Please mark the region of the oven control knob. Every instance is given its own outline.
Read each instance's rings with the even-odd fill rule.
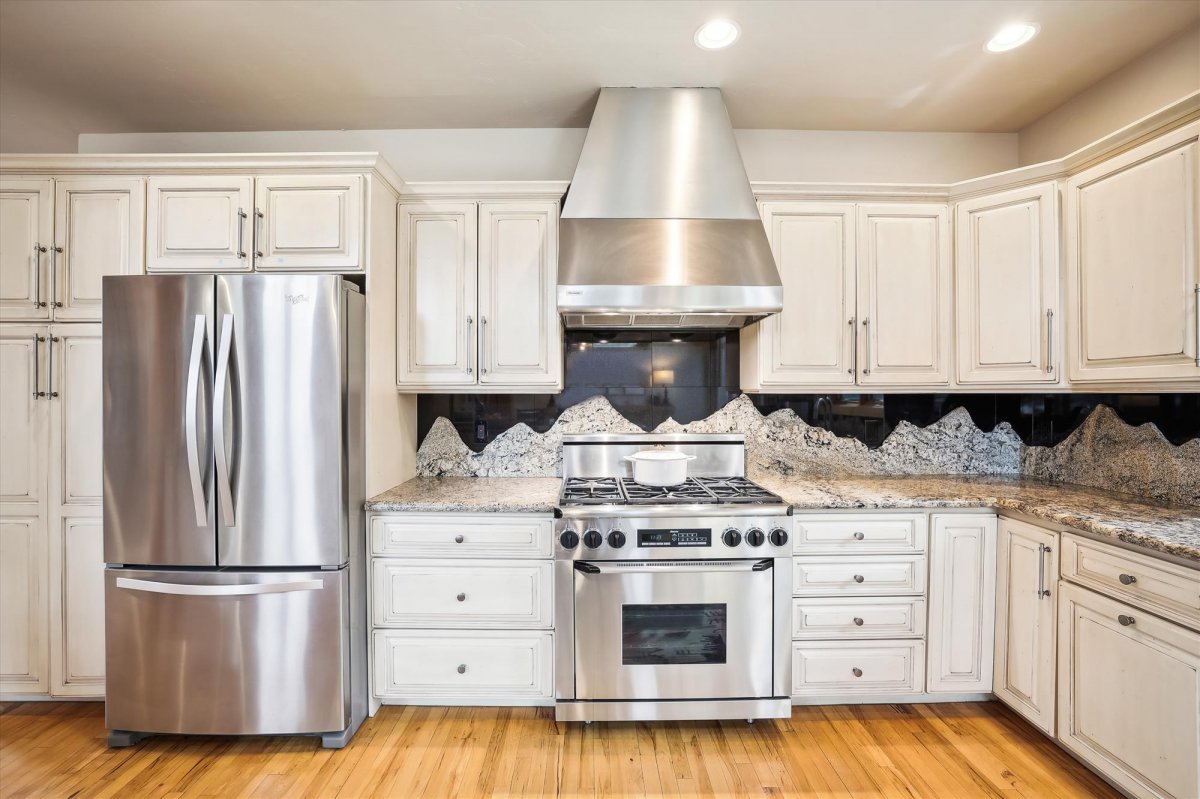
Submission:
[[[574,530],[568,529],[562,533],[559,540],[563,548],[568,549],[574,549],[579,543],[579,535]]]
[[[593,529],[586,531],[583,537],[583,542],[588,548],[593,549],[599,548],[603,542],[603,537],[599,531]]]
[[[776,546],[783,546],[788,542],[789,538],[788,532],[782,528],[775,528],[770,531],[769,537],[772,544]]]
[[[741,533],[737,529],[729,528],[722,535],[722,540],[728,547],[735,547],[739,545],[742,539]]]
[[[766,537],[761,529],[757,528],[752,528],[746,532],[746,540],[749,545],[753,547],[758,547],[763,545]]]
[[[613,530],[608,535],[607,540],[610,547],[614,549],[618,549],[624,546],[626,542],[626,536],[621,531]]]

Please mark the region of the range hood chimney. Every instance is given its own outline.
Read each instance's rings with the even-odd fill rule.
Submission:
[[[745,171],[719,88],[603,88],[600,94],[561,216],[558,297],[559,311],[567,328],[738,328],[782,309],[782,285]]]

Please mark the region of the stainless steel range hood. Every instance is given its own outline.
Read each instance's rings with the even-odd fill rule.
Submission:
[[[567,328],[738,328],[782,309],[782,285],[718,88],[639,89],[606,87],[601,91],[560,220],[558,307]]]

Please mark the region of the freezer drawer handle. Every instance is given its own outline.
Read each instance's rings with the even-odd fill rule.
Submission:
[[[116,588],[154,593],[178,595],[211,596],[235,596],[319,590],[323,587],[323,581],[316,579],[282,582],[238,585],[208,585],[172,583],[117,577]]]
[[[203,528],[207,526],[208,513],[205,488],[201,470],[197,424],[196,419],[200,381],[200,365],[206,337],[206,316],[196,314],[189,361],[184,413],[184,424],[189,473],[197,527]]]

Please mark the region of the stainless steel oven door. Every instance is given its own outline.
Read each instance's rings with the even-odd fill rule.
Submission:
[[[719,561],[576,562],[574,571],[576,700],[646,700],[763,697],[773,696],[773,563],[772,559]]]

